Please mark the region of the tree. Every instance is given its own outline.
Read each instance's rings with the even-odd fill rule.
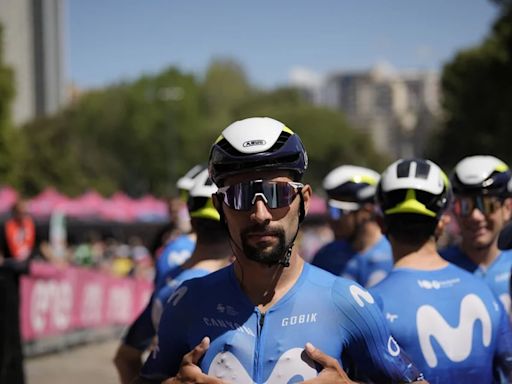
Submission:
[[[11,141],[13,136],[10,110],[12,101],[14,97],[14,80],[13,71],[4,63],[3,46],[3,29],[0,24],[0,175],[2,179],[1,182],[4,183],[10,179],[10,166],[13,161]]]
[[[450,169],[459,159],[472,154],[493,154],[512,165],[512,154],[510,150],[512,118],[512,1],[495,1],[501,5],[501,12],[492,29],[491,33],[480,46],[458,53],[454,59],[446,65],[443,71],[441,83],[442,91],[442,102],[445,118],[443,127],[434,138],[428,154],[443,166]]]

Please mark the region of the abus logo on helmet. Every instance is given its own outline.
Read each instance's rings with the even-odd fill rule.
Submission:
[[[266,143],[266,141],[264,140],[251,140],[243,143],[243,147],[250,147],[254,146],[265,145]]]

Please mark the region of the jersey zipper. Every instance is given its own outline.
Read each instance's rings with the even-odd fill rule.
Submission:
[[[255,348],[254,367],[254,373],[253,378],[255,383],[260,383],[261,381],[260,374],[261,376],[263,361],[259,358],[262,354],[263,343],[262,340],[263,328],[265,320],[265,313],[263,313],[258,309],[256,309],[257,313],[257,336]]]

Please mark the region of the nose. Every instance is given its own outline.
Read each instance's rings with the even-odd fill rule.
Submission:
[[[272,215],[269,209],[262,198],[258,196],[254,204],[252,213],[251,214],[251,220],[252,220],[260,224],[265,223],[271,221],[272,217]]]
[[[468,217],[469,219],[474,220],[484,220],[485,218],[485,216],[479,208],[475,207],[471,212]]]

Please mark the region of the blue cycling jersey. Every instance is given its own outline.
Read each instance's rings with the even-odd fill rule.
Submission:
[[[211,271],[205,269],[199,268],[190,268],[185,270],[174,278],[167,281],[167,284],[158,291],[155,295],[152,305],[152,311],[151,315],[152,319],[154,334],[156,334],[165,303],[167,302],[169,298],[180,285],[185,281],[190,279],[204,276],[210,273]]]
[[[350,258],[354,256],[354,252],[352,251],[350,243],[344,240],[335,240],[330,242],[319,249],[312,259],[311,264],[339,276],[345,267]]]
[[[157,259],[155,265],[155,292],[166,284],[166,276],[169,272],[169,271],[182,264],[190,257],[195,247],[195,241],[188,235],[180,235],[165,246]]]
[[[371,247],[365,251],[355,254],[355,257],[352,257],[341,275],[346,278],[356,281],[361,285],[368,288],[374,285],[383,279],[390,272],[393,267],[393,260],[391,247],[387,239],[383,235],[380,240]]]
[[[313,363],[304,352],[304,345],[309,342],[336,359],[345,369],[354,366],[379,383],[414,381],[422,375],[401,352],[398,345],[391,336],[385,320],[378,306],[369,292],[354,282],[333,275],[305,263],[302,273],[292,288],[263,315],[240,288],[232,265],[201,278],[189,280],[183,283],[168,300],[160,323],[157,348],[144,365],[140,375],[148,379],[160,380],[177,374],[182,357],[196,346],[207,335],[211,340],[210,347],[199,364],[204,373],[234,383],[264,383],[268,384],[287,383],[297,383],[317,376],[321,368]]]
[[[476,276],[484,280],[494,293],[501,301],[508,313],[512,313],[509,286],[511,276],[512,260],[512,250],[503,250],[494,261],[487,267],[475,264],[471,259],[470,260],[458,246],[450,246],[440,251],[441,256],[448,261],[472,273]]]
[[[393,335],[405,352],[423,372],[427,381],[432,384],[443,383],[493,383],[493,362],[506,373],[512,372],[512,336],[506,313],[490,289],[481,281],[462,269],[450,264],[442,269],[430,271],[402,268],[395,269],[385,279],[370,290],[382,308],[391,329]]]
[[[130,326],[123,337],[123,343],[140,351],[144,351],[149,348],[156,333],[152,318],[155,297],[158,291],[154,290],[145,308]],[[173,268],[168,270],[166,274],[163,278],[164,282],[172,281],[177,276],[183,273],[183,270],[181,266],[176,266]]]

